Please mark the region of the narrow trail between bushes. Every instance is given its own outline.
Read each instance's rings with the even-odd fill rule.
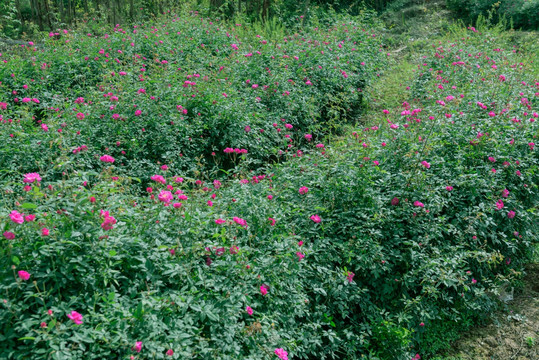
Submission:
[[[526,269],[523,289],[515,290],[514,299],[503,306],[486,325],[477,327],[466,333],[457,341],[449,352],[447,360],[534,360],[539,359],[539,263],[529,265]]]
[[[484,324],[477,324],[470,330],[461,334],[460,338],[452,344],[451,349],[440,353],[434,360],[539,360],[539,259],[535,258],[535,262],[530,264],[525,268],[522,279],[521,287],[515,288],[511,299],[501,304],[499,309],[489,318],[484,319]],[[417,59],[421,57],[422,46],[408,51],[406,45],[387,51],[391,54],[393,63],[384,72],[371,87],[372,98],[368,105],[367,111],[358,118],[355,130],[375,124],[380,121],[380,114],[383,109],[390,109],[399,108],[407,99],[405,88],[417,68]]]

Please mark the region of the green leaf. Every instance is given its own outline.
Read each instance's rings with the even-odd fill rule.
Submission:
[[[23,209],[36,209],[37,207],[37,205],[30,203],[23,203],[22,206]]]

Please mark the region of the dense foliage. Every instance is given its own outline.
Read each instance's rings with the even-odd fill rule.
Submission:
[[[490,11],[500,17],[505,17],[514,28],[519,29],[539,29],[539,0],[450,0],[446,0],[448,8],[454,11],[461,18],[468,22],[473,22],[477,20],[479,16],[488,16]]]
[[[8,103],[3,117],[15,119],[5,129],[10,135],[1,146],[6,156],[0,157],[0,167],[9,171],[30,172],[38,168],[60,177],[62,169],[50,167],[50,163],[76,163],[78,169],[94,168],[99,161],[94,153],[106,153],[116,158],[120,174],[147,180],[165,162],[171,171],[197,170],[230,168],[247,151],[251,165],[256,166],[269,160],[277,161],[288,148],[306,143],[305,138],[295,133],[309,133],[316,139],[334,129],[336,124],[353,118],[363,107],[365,88],[384,64],[386,55],[381,52],[379,36],[355,20],[343,17],[332,25],[317,24],[285,37],[261,29],[257,32],[240,24],[233,27],[192,14],[164,20],[159,26],[136,25],[130,30],[117,27],[106,33],[97,28],[87,35],[65,31],[51,34],[40,48],[32,44],[22,47],[20,53],[4,57],[6,62],[0,68],[2,101]]]
[[[420,359],[448,346],[446,336],[495,308],[498,289],[518,277],[538,240],[539,158],[537,151],[539,81],[527,53],[486,30],[452,28],[451,40],[434,43],[419,60],[413,80],[401,87],[408,101],[377,113],[373,119],[332,144],[322,136],[351,116],[388,55],[380,51],[381,39],[358,20],[340,19],[331,27],[319,26],[277,42],[268,40],[245,24],[230,29],[191,13],[156,25],[139,27],[125,34],[117,26],[110,35],[82,36],[71,32],[51,36],[42,49],[32,46],[2,54],[0,113],[1,163],[0,246],[0,357],[19,359],[186,359]],[[286,161],[265,166],[272,155]],[[247,153],[225,152],[226,148],[248,149]],[[135,177],[148,186],[142,195]]]
[[[0,5],[0,34],[9,38],[17,38],[31,35],[38,31],[50,30],[98,19],[108,23],[114,24],[152,19],[160,14],[169,13],[186,4],[201,10],[205,16],[210,14],[229,19],[241,17],[251,21],[275,19],[282,23],[297,20],[300,16],[302,21],[312,13],[319,14],[324,11],[331,10],[355,14],[365,9],[383,10],[392,0],[298,0],[190,0],[179,2],[167,0],[1,0]]]

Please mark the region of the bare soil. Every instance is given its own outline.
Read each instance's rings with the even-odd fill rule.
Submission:
[[[513,300],[506,303],[503,309],[496,313],[487,325],[475,328],[462,336],[448,353],[446,359],[453,360],[539,360],[539,264],[529,264],[526,269],[525,284],[523,288],[515,291]]]

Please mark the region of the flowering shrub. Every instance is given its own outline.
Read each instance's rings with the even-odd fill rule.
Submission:
[[[463,327],[494,308],[496,289],[517,277],[538,241],[539,160],[537,144],[539,84],[530,73],[525,53],[494,41],[488,32],[464,30],[448,43],[438,43],[423,56],[403,106],[386,110],[333,147],[317,138],[322,131],[302,123],[301,112],[321,110],[309,106],[315,86],[278,88],[302,93],[300,104],[281,103],[279,95],[271,98],[285,125],[260,126],[253,120],[246,131],[244,100],[254,84],[239,93],[239,73],[224,81],[204,82],[205,71],[216,75],[219,63],[205,64],[187,80],[167,67],[179,59],[190,65],[190,54],[205,54],[209,59],[223,50],[248,75],[258,83],[267,70],[242,61],[261,55],[258,64],[272,60],[250,49],[236,54],[246,43],[230,39],[207,20],[192,16],[142,31],[138,51],[161,61],[143,68],[143,78],[178,80],[194,96],[172,112],[146,100],[139,118],[120,119],[134,109],[134,98],[159,91],[156,83],[131,94],[141,81],[127,69],[110,61],[119,77],[110,77],[106,97],[72,101],[52,97],[40,103],[58,102],[60,116],[39,115],[57,131],[44,132],[31,120],[31,105],[16,105],[11,97],[2,100],[4,148],[25,163],[2,157],[7,170],[2,179],[0,270],[0,358],[128,359],[132,358],[273,359],[420,359],[448,344],[442,342],[450,323]],[[167,139],[181,135],[154,119],[160,112],[180,122],[187,132],[196,122],[211,124],[219,118],[214,112],[221,112],[226,129],[207,127],[207,134],[220,146],[210,147],[223,166],[225,153],[233,164],[237,151],[224,153],[222,149],[247,149],[249,155],[266,153],[266,141],[243,143],[254,131],[281,129],[302,146],[282,155],[287,161],[261,170],[240,164],[220,180],[196,163],[195,153],[207,145],[196,136],[183,152],[194,151],[185,159],[200,167],[188,177],[175,147],[166,150]],[[118,27],[108,39],[80,39],[79,53],[106,43],[129,48],[127,37]],[[120,118],[99,118],[105,103],[116,104],[117,89],[125,89],[126,104],[114,109]],[[185,41],[184,53],[160,32],[183,24],[177,41]],[[185,96],[168,86],[160,95],[174,104]],[[84,142],[68,129],[88,120]],[[131,185],[134,172],[148,185],[143,194]],[[335,85],[338,81],[327,74],[305,80]],[[146,115],[151,136],[133,130]],[[76,142],[88,144],[88,151],[71,155]],[[20,73],[31,72],[22,58],[14,61]],[[280,60],[290,68],[304,52]],[[237,144],[218,131],[237,131]],[[121,154],[123,142],[130,143],[132,155]],[[338,26],[323,36],[346,32]],[[60,55],[65,45],[51,40]],[[263,110],[253,118],[269,120]],[[349,78],[354,78],[354,71],[342,68]],[[62,121],[72,121],[68,127],[57,126]],[[98,63],[84,65],[99,71]],[[190,115],[200,111],[206,120]],[[214,47],[219,38],[227,46]],[[62,154],[52,163],[52,154]],[[304,41],[299,35],[291,43]],[[2,87],[14,86],[10,79]]]
[[[234,26],[217,19],[207,19],[194,12],[185,12],[180,15],[161,18],[161,23],[97,29],[85,35],[70,30],[45,39],[43,48],[27,45],[17,51],[0,54],[1,141],[18,150],[0,158],[0,168],[27,173],[43,167],[56,176],[66,169],[79,171],[113,165],[116,173],[145,180],[164,163],[170,172],[229,169],[244,159],[254,168],[281,157],[284,152],[297,151],[305,141],[304,133],[310,133],[308,140],[324,136],[336,123],[350,119],[362,108],[365,89],[386,62],[375,27],[366,24],[358,17],[342,17],[327,25],[317,23],[285,38],[269,38],[262,32],[257,34],[246,24]]]

